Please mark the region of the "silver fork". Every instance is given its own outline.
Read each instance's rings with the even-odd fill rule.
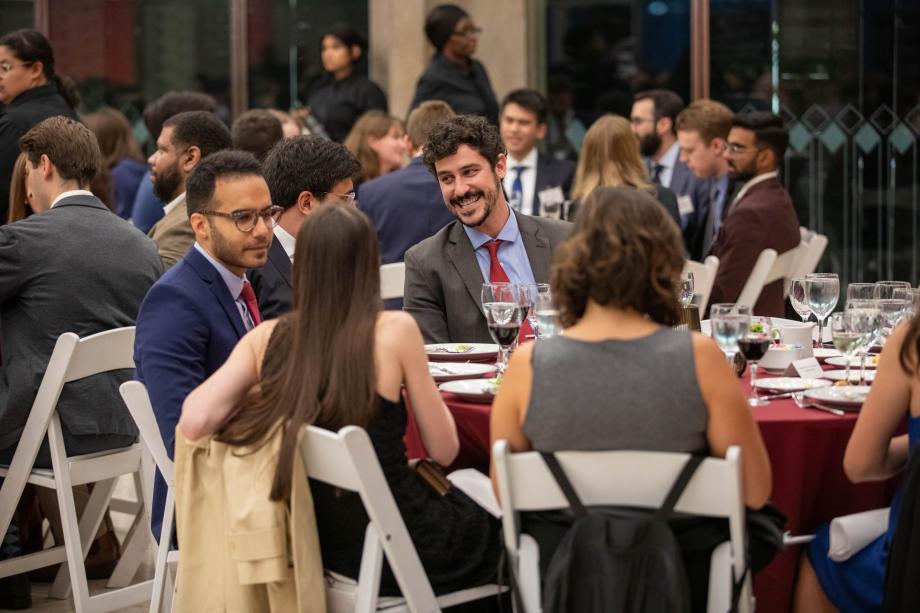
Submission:
[[[821,410],[838,416],[844,416],[846,411],[825,406],[806,399],[805,398],[803,393],[799,392],[792,395],[792,397],[796,405],[800,408]]]

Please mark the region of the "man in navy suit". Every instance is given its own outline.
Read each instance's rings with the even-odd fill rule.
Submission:
[[[651,181],[669,189],[677,196],[685,245],[689,250],[700,227],[705,225],[710,193],[709,182],[694,175],[680,158],[680,150],[675,129],[676,119],[684,106],[682,98],[672,91],[657,89],[636,94],[631,113],[632,130],[640,140],[640,151],[647,161]]]
[[[175,440],[175,428],[181,413],[182,403],[190,392],[222,365],[239,339],[261,321],[255,295],[245,276],[245,270],[265,264],[272,237],[272,229],[281,213],[280,207],[274,207],[258,162],[249,152],[223,151],[204,158],[187,178],[186,204],[196,241],[186,256],[154,284],[141,305],[137,321],[134,359],[136,367],[135,378],[146,385],[167,451],[172,458]],[[157,476],[151,517],[154,536],[159,536],[165,497],[165,483]]]
[[[263,164],[264,175],[274,204],[283,210],[278,224],[274,229],[274,238],[265,265],[249,271],[248,275],[256,294],[262,316],[267,320],[288,313],[292,307],[292,286],[291,273],[297,234],[307,216],[319,205],[334,201],[355,201],[353,179],[360,171],[360,163],[343,145],[318,136],[297,136],[280,141],[270,150]]]
[[[544,205],[561,205],[561,200],[568,199],[575,172],[575,164],[568,160],[560,160],[537,151],[536,144],[546,135],[548,106],[546,98],[539,91],[528,89],[518,89],[508,94],[502,102],[500,117],[500,135],[508,152],[507,163],[507,173],[502,182],[509,203],[514,210],[527,214],[540,215]]]
[[[401,169],[362,184],[358,194],[358,208],[368,215],[377,230],[383,264],[402,262],[406,250],[437,232],[454,218],[445,207],[438,182],[421,161],[424,145],[432,128],[439,123],[455,115],[447,103],[440,101],[426,101],[410,113],[407,124],[407,133],[413,157],[409,165]]]

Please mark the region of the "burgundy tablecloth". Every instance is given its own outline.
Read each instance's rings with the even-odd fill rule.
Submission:
[[[773,401],[767,406],[752,409],[769,453],[773,478],[772,502],[788,516],[791,534],[807,534],[817,526],[837,516],[887,506],[894,491],[894,485],[890,482],[855,485],[849,482],[843,472],[842,461],[845,448],[856,419],[855,412],[841,417],[819,411],[798,408],[791,399]],[[450,470],[471,467],[487,472],[489,461],[489,421],[490,405],[462,401],[451,394],[443,394],[457,424],[461,450]],[[782,553],[755,578],[754,588],[758,612],[784,613],[790,610],[795,576],[802,547],[793,546]],[[426,454],[410,409],[410,418],[405,439],[409,458],[424,457]],[[745,393],[750,389],[746,375],[742,383]]]

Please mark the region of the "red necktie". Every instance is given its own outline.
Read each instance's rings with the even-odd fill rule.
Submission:
[[[497,239],[484,243],[484,245],[489,252],[490,262],[489,279],[490,283],[509,283],[510,281],[497,256],[498,250],[502,241]],[[519,335],[519,342],[525,342],[533,333],[525,314],[521,327]]]
[[[257,326],[261,321],[258,305],[255,293],[251,285],[248,281],[245,281],[240,296],[245,302],[254,326]]]

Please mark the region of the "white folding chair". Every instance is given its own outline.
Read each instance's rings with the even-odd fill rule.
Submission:
[[[385,300],[389,299],[402,298],[404,294],[405,270],[405,265],[402,261],[397,263],[385,264],[380,267],[380,277],[381,297]]]
[[[759,298],[764,286],[768,283],[767,279],[774,273],[774,265],[777,261],[777,251],[768,248],[761,251],[740,294],[735,302],[739,304],[744,304],[753,308]],[[796,248],[784,254],[786,258],[783,262],[787,266],[793,264],[798,261],[799,250]]]
[[[66,598],[72,587],[76,613],[113,611],[149,600],[152,580],[90,596],[84,562],[93,538],[102,521],[118,476],[140,473],[142,449],[140,443],[121,449],[68,457],[64,445],[62,425],[55,408],[64,385],[86,377],[115,370],[133,368],[134,327],[127,327],[100,333],[81,339],[75,333],[65,333],[58,338],[12,461],[8,467],[0,467],[0,475],[4,480],[0,493],[0,533],[5,535],[26,482],[55,490],[60,508],[64,544],[38,552],[0,561],[0,578],[59,563],[64,562],[50,591],[51,597]],[[137,515],[124,545],[125,551],[138,552],[137,540],[145,546],[149,537],[146,506]],[[72,486],[95,483],[82,517],[77,517]],[[35,469],[33,465],[47,433],[53,469]],[[133,577],[136,567],[125,570],[116,569],[119,575]]]
[[[327,582],[327,607],[330,612],[353,612],[369,613],[373,611],[428,613],[461,603],[495,596],[504,589],[496,585],[480,586],[436,597],[429,582],[385,478],[367,433],[361,428],[349,425],[336,433],[307,425],[299,450],[308,476],[341,489],[358,493],[370,520],[366,531],[359,575],[356,581],[333,575]],[[384,554],[392,570],[404,598],[378,598]]]
[[[173,461],[169,457],[160,432],[146,388],[140,381],[129,381],[120,385],[120,392],[138,428],[141,441],[145,447],[144,494],[144,502],[147,508],[152,508],[153,478],[154,474],[153,463],[159,470],[167,486],[167,493],[164,508],[160,542],[157,548],[153,586],[149,611],[153,613],[159,613],[173,610],[175,599],[175,570],[179,561],[179,551],[170,549],[171,537],[164,535],[171,535],[173,531],[175,506],[174,489],[175,478]]]
[[[790,278],[797,278],[802,277],[815,271],[828,244],[828,236],[816,233],[803,227],[801,228],[802,240],[801,245],[802,249],[802,253],[795,270],[790,276]]]
[[[584,506],[611,505],[640,508],[659,508],[687,460],[688,454],[640,451],[600,451],[590,452],[568,451],[555,454]],[[514,564],[520,584],[524,613],[537,613],[542,610],[540,599],[539,554],[533,537],[520,533],[519,512],[569,509],[568,502],[538,452],[512,454],[506,440],[498,440],[492,448],[499,488],[505,544],[510,564]],[[717,546],[711,557],[707,612],[724,613],[730,608],[733,581],[740,581],[744,574],[746,561],[745,520],[740,467],[741,449],[733,446],[728,449],[725,460],[709,458],[702,462],[677,503],[675,511],[699,516],[728,518],[731,539]],[[739,605],[740,612],[753,611],[750,573],[743,584]]]
[[[684,272],[692,272],[694,276],[694,293],[700,297],[698,306],[701,315],[705,313],[706,308],[708,304],[710,295],[715,281],[719,266],[719,259],[715,256],[711,255],[706,257],[703,263],[689,260],[684,265]]]

